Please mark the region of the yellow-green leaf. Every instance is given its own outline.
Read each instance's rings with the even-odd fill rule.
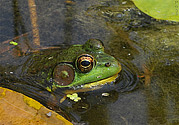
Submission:
[[[77,93],[73,93],[72,96],[74,97],[78,97],[78,94]]]
[[[17,46],[19,44],[17,42],[11,41],[10,40],[10,44]]]
[[[142,11],[152,17],[157,19],[168,20],[175,21],[179,21],[179,0],[133,0],[134,4]]]
[[[82,99],[80,97],[79,98],[77,93],[75,93],[71,94],[73,95],[68,94],[67,97],[70,98],[70,99],[75,101],[76,102]]]
[[[73,100],[76,102],[77,102],[82,99],[79,97],[78,97]]]

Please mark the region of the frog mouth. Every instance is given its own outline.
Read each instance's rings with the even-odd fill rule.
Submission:
[[[83,87],[81,87],[85,89],[86,88],[93,88],[107,84],[114,83],[119,76],[119,72],[118,74],[116,74],[112,76],[105,79],[103,79],[99,81],[94,82],[83,85]]]
[[[91,91],[99,89],[103,87],[103,85],[107,84],[111,84],[116,82],[116,81],[119,77],[120,76],[120,72],[112,76],[105,79],[103,79],[99,81],[94,82],[85,84],[80,86],[80,87],[77,86],[76,88],[72,90],[72,89],[67,90],[63,93],[67,94],[71,94],[80,92],[84,92]]]

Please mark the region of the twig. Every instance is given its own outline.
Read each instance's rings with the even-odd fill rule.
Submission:
[[[33,40],[34,45],[40,46],[40,40],[38,27],[37,20],[37,16],[36,9],[35,0],[28,0],[29,9],[30,13],[31,23],[32,26]]]

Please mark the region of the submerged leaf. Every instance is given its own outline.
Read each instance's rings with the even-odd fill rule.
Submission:
[[[154,18],[159,19],[175,21],[179,21],[179,1],[177,0],[133,0],[134,3],[140,10]]]

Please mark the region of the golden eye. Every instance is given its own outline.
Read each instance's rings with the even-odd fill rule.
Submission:
[[[76,65],[79,70],[84,73],[86,73],[90,71],[91,71],[95,64],[94,58],[90,55],[86,54],[83,54],[79,56],[76,61]]]

